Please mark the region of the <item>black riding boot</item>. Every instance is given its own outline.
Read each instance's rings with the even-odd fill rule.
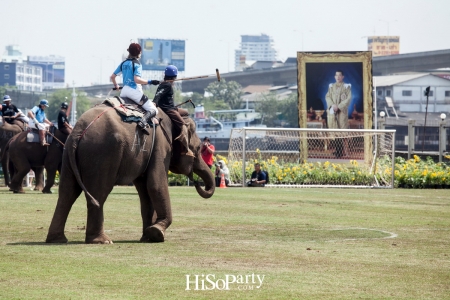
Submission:
[[[148,121],[156,115],[156,111],[147,111],[142,118],[138,123],[139,128],[145,132],[143,133],[149,134],[148,129],[147,131]]]

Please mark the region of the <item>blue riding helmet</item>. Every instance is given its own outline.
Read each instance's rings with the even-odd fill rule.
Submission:
[[[48,103],[50,103],[45,99],[44,99],[40,101],[39,105],[43,105],[47,107],[49,107]]]
[[[3,98],[3,102],[7,101],[11,101],[12,100],[9,95],[5,95]]]
[[[164,76],[172,77],[176,77],[178,73],[178,70],[176,66],[172,65],[168,65],[165,69],[164,74],[166,75]]]

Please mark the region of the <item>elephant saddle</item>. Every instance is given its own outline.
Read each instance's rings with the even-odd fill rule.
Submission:
[[[28,127],[27,136],[27,142],[32,143],[40,143],[38,129],[30,127]],[[46,142],[49,144],[51,144],[53,140],[53,138],[52,136],[47,134],[45,138],[46,138]],[[49,132],[53,134],[54,135],[56,129],[54,125],[49,128]]]
[[[120,115],[123,122],[131,123],[134,122],[139,122],[144,115],[146,111],[139,105],[129,98],[116,96],[111,98],[106,98],[102,103],[112,106],[117,112]]]

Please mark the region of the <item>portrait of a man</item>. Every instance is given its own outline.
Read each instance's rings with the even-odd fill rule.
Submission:
[[[335,73],[335,78],[336,82],[330,85],[327,93],[325,97],[327,105],[328,119],[327,117],[328,128],[339,129],[348,129],[348,110],[352,96],[351,88],[351,84],[344,82],[344,72],[341,70],[337,70]]]
[[[363,74],[363,68],[362,63],[357,62],[331,63],[325,62],[323,63],[306,63],[306,106],[308,110],[323,111],[322,119],[325,120],[323,128],[336,129],[361,129],[363,126],[363,120],[354,123],[352,113],[357,112],[360,116],[364,111]],[[312,125],[310,121],[309,125]]]

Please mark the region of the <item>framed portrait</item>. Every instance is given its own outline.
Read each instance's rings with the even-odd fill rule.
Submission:
[[[344,129],[372,129],[372,54],[371,50],[361,52],[297,52],[298,74],[298,94],[299,128]],[[369,151],[370,141],[366,141],[366,151]]]

